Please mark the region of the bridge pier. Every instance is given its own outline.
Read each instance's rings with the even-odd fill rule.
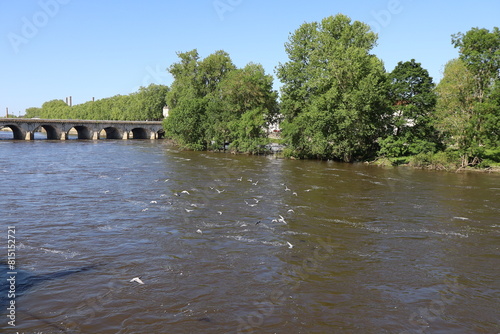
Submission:
[[[63,131],[64,132],[61,132],[60,140],[64,141],[68,139],[68,137],[67,133]]]
[[[123,131],[122,139],[124,140],[128,140],[129,138],[129,132],[127,131]]]
[[[26,131],[25,136],[25,140],[30,141],[30,140],[34,140],[34,132],[28,131]]]

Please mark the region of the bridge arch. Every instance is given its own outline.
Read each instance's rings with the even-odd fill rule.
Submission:
[[[106,139],[123,139],[123,135],[124,131],[119,129],[115,127],[111,127],[111,126],[103,129],[100,131],[104,130],[106,135]]]
[[[150,139],[150,131],[146,130],[148,129],[140,128],[134,128],[130,131],[132,131],[133,139]]]
[[[22,140],[26,139],[26,131],[22,129],[22,128],[14,124],[6,124],[8,125],[1,126],[0,129],[6,128],[10,128],[12,131],[13,135],[13,139],[18,140]]]
[[[77,132],[77,138],[80,139],[85,139],[89,140],[94,138],[93,137],[94,131],[88,127],[81,125],[76,125],[73,127]]]
[[[37,132],[43,129],[45,130],[47,137],[48,140],[59,140],[61,136],[61,131],[55,127],[51,125],[40,125],[40,126],[36,128],[32,133]]]

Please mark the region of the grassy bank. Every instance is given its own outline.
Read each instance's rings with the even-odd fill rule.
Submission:
[[[500,172],[500,148],[495,149],[489,149],[484,151],[479,158],[475,160],[467,166],[463,166],[461,156],[458,151],[448,150],[443,152],[433,153],[422,153],[414,156],[396,157],[380,157],[370,163],[381,166],[407,166],[416,168],[437,170],[456,171],[489,171]]]

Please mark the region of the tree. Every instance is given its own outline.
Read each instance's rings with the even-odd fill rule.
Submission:
[[[181,61],[170,66],[169,70],[175,79],[167,96],[167,102],[170,108],[170,115],[164,122],[164,127],[167,134],[178,141],[178,143],[192,149],[201,150],[207,149],[211,142],[207,135],[207,129],[209,126],[207,114],[207,108],[211,93],[216,90],[218,85],[227,74],[235,68],[228,54],[223,51],[218,51],[201,61],[197,49],[183,53],[177,53]]]
[[[369,26],[358,21],[353,22],[346,16],[340,14],[334,17],[325,18],[321,22],[305,23],[291,35],[285,47],[290,61],[277,67],[277,76],[283,82],[281,109],[285,119],[282,124],[283,136],[288,145],[290,155],[302,157],[333,158],[350,161],[374,154],[377,148],[376,139],[382,135],[383,129],[382,123],[388,112],[386,101],[387,91],[385,71],[382,62],[375,56],[369,53],[376,43],[377,35],[370,31]]]
[[[169,91],[169,86],[152,84],[147,87],[140,87],[139,91],[134,95],[138,108],[135,115],[134,119],[155,120],[163,120],[163,108],[167,103],[166,98]]]
[[[484,101],[485,96],[496,80],[500,79],[500,29],[496,26],[491,32],[486,29],[473,28],[466,33],[459,33],[452,36],[452,43],[455,48],[459,48],[460,58],[471,72],[474,76],[476,83],[475,89],[476,97],[480,103]]]
[[[439,143],[437,133],[432,124],[436,102],[436,95],[434,91],[434,83],[427,70],[426,71],[423,67],[413,59],[411,61],[403,62],[399,62],[395,68],[389,75],[389,97],[392,108],[392,115],[390,123],[392,134],[380,141],[381,149],[378,154],[395,157],[400,156],[413,155],[424,152],[435,151]]]
[[[452,44],[459,49],[459,59],[448,63],[445,69],[444,77],[437,90],[439,95],[438,106],[438,125],[447,137],[448,143],[460,151],[462,158],[462,167],[479,162],[485,149],[489,147],[497,147],[500,141],[498,129],[500,122],[500,104],[497,97],[500,78],[500,31],[496,26],[491,33],[488,29],[473,28],[465,34],[459,33],[452,36]]]
[[[169,70],[175,78],[170,91],[167,95],[167,101],[171,109],[170,115],[164,122],[165,131],[180,144],[196,150],[217,149],[224,147],[229,142],[234,150],[253,153],[261,151],[267,135],[263,130],[264,125],[273,117],[277,110],[277,93],[272,90],[272,77],[265,74],[263,67],[257,64],[248,64],[244,69],[237,69],[226,52],[218,51],[201,60],[196,50],[184,53],[179,53],[180,62],[173,64]]]
[[[271,75],[266,75],[262,65],[250,63],[243,68],[231,71],[220,83],[217,90],[211,96],[211,107],[208,114],[212,121],[208,134],[211,140],[219,147],[227,142],[231,142],[231,148],[238,151],[253,153],[257,153],[263,150],[263,146],[267,143],[267,134],[264,129],[271,122],[277,112],[277,92],[273,90],[273,79]]]
[[[475,154],[474,149],[477,145],[476,135],[473,130],[474,106],[474,88],[476,84],[473,74],[468,69],[463,61],[458,58],[447,63],[444,70],[443,77],[436,90],[438,95],[436,119],[436,126],[442,133],[447,146],[459,150],[462,157],[462,165],[465,166],[469,164],[469,157]]]

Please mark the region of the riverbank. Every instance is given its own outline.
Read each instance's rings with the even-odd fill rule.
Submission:
[[[453,172],[484,172],[489,173],[493,172],[497,173],[500,172],[500,163],[499,161],[500,149],[498,150],[488,150],[480,159],[476,159],[467,166],[463,166],[461,158],[456,152],[444,152],[419,154],[414,156],[390,158],[388,157],[380,157],[372,161],[366,163],[379,166],[401,166],[419,169],[438,170]]]

